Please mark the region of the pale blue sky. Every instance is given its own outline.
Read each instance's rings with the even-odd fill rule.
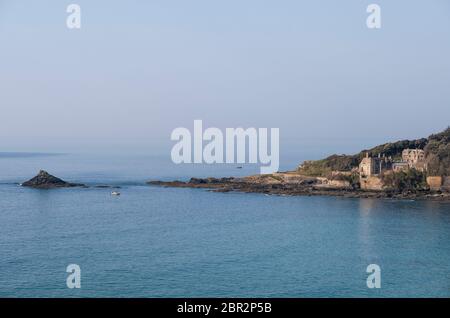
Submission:
[[[280,127],[282,152],[291,147],[297,152],[353,152],[385,141],[426,136],[450,125],[450,0],[418,1],[411,0],[381,1],[346,0],[308,1],[217,0],[91,1],[40,1],[0,0],[0,151],[65,151],[114,149],[166,149],[171,146],[170,132],[178,126],[192,128],[194,119],[202,119],[205,126],[226,127]],[[366,26],[366,6],[375,2],[382,7],[382,29],[370,31]],[[66,6],[77,2],[82,8],[82,30],[66,29]]]

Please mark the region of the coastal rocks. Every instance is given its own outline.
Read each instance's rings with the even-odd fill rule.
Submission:
[[[181,181],[177,180],[173,181],[164,181],[154,180],[156,181],[151,181],[145,182],[149,185],[161,186],[166,187],[189,187],[189,184],[186,182]]]
[[[349,181],[345,180],[341,180],[331,179],[323,177],[317,177],[318,182],[320,183],[316,185],[316,188],[321,188],[340,189],[347,189],[351,190],[353,188],[352,187]]]
[[[216,178],[210,177],[208,178],[192,178],[187,182],[177,180],[173,181],[148,181],[147,184],[152,185],[170,187],[180,187],[201,188],[215,188],[225,186],[223,185],[233,184],[239,180],[232,177],[220,178]]]
[[[84,184],[80,184],[70,183],[56,177],[43,170],[40,170],[38,175],[27,181],[21,184],[22,186],[40,189],[64,188],[73,187],[84,187]]]
[[[365,190],[349,187],[347,183],[337,183],[315,177],[310,177],[288,173],[278,173],[269,175],[258,175],[236,178],[191,178],[188,182],[178,181],[151,181],[147,184],[168,187],[191,188],[199,188],[208,189],[214,192],[234,192],[257,193],[290,196],[298,196],[296,195],[311,196],[321,195],[330,196],[336,196],[350,198],[385,199],[414,200],[419,200],[424,199],[446,201],[450,201],[450,193],[445,193],[437,195],[431,195],[426,191],[411,191],[407,192],[385,191]]]
[[[217,184],[230,182],[234,180],[234,178],[233,177],[223,178],[216,178],[211,177],[207,178],[203,178],[205,179],[199,178],[191,178],[189,182],[191,184]]]

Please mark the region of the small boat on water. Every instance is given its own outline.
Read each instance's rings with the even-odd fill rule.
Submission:
[[[116,191],[114,191],[110,193],[112,194],[110,195],[116,196],[120,196],[120,192]]]

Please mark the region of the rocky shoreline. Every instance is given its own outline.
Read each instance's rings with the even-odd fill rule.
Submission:
[[[450,201],[450,193],[438,191],[435,192],[427,190],[402,192],[388,191],[368,191],[346,187],[336,187],[332,185],[322,183],[320,179],[298,175],[280,173],[273,175],[263,175],[238,178],[233,177],[223,178],[191,178],[188,182],[180,181],[150,181],[146,184],[157,186],[183,188],[194,188],[207,189],[214,192],[233,192],[256,193],[275,195],[300,196],[333,196],[349,198],[379,198],[409,200],[417,200]]]
[[[194,188],[207,189],[214,192],[231,192],[258,193],[270,195],[301,196],[332,196],[350,198],[379,198],[407,200],[417,200],[450,201],[450,191],[431,191],[426,189],[413,191],[373,191],[363,190],[349,186],[345,186],[345,183],[337,183],[332,180],[319,177],[310,177],[291,172],[286,172],[267,175],[257,175],[244,177],[206,178],[191,178],[188,182],[180,181],[148,181],[147,184],[157,186],[183,188]],[[20,185],[39,189],[67,188],[78,187],[89,188],[86,184],[70,183],[49,174],[45,171],[41,170],[38,175]],[[121,188],[117,186],[101,185],[97,185],[93,188]]]

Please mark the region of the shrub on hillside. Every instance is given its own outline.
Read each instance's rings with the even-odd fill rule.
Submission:
[[[427,187],[426,179],[426,175],[422,172],[415,169],[410,169],[406,171],[395,172],[383,174],[382,177],[383,183],[388,187],[396,191],[412,191],[426,189]]]

